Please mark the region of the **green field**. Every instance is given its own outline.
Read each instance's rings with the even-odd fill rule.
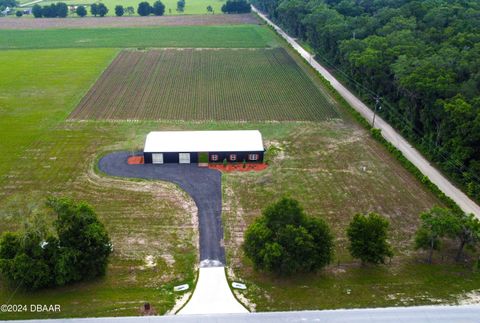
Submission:
[[[79,101],[98,76],[115,56],[117,51],[113,49],[91,49],[85,50],[69,49],[62,50],[0,51],[0,61],[10,63],[0,65],[0,81],[2,92],[0,99],[0,150],[0,175],[4,175],[7,170],[14,164],[19,153],[23,153],[27,149],[35,149],[31,144],[40,136],[49,133],[50,129],[64,120]]]
[[[114,48],[139,48],[162,47],[194,47],[217,48],[256,48],[273,47],[278,45],[272,32],[268,29],[258,25],[232,25],[228,26],[171,26],[136,28],[61,29],[37,30],[0,30],[0,49],[36,49],[59,48],[97,48],[101,47]]]
[[[322,92],[283,48],[274,49],[218,50],[174,50],[122,51],[82,100],[70,118],[74,119],[143,120],[188,120],[277,121],[281,120],[318,121],[338,117],[331,98]]]
[[[176,11],[177,5],[177,0],[162,0],[162,2],[165,6],[165,15],[176,15],[203,14],[207,14],[206,6],[211,5],[215,14],[222,14],[221,7],[226,1],[224,0],[185,0],[186,5],[183,13]],[[108,16],[114,16],[115,12],[114,9],[116,5],[121,5],[125,7],[131,6],[135,8],[135,15],[140,0],[102,0],[98,1],[86,0],[63,0],[68,5],[89,5],[93,3],[104,3],[107,7],[109,9]],[[47,5],[58,2],[60,1],[41,1],[39,5]],[[154,0],[147,1],[152,5],[156,1]]]

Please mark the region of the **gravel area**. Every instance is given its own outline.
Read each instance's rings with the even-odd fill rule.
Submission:
[[[135,165],[131,165],[127,164],[127,160],[131,153],[125,152],[116,152],[103,157],[99,162],[99,169],[106,174],[119,177],[137,178],[170,181],[174,183],[187,192],[194,200],[198,208],[200,257],[201,266],[223,266],[225,263],[225,252],[223,242],[223,229],[221,219],[222,202],[221,181],[221,172],[206,168],[200,168],[195,164],[171,164],[155,165],[151,164]]]
[[[142,17],[138,16],[127,17],[108,17],[60,18],[31,18],[25,17],[21,18],[11,17],[5,17],[0,19],[0,29],[43,29],[66,28],[86,28],[109,27],[131,27],[164,26],[184,26],[207,25],[249,24],[259,24],[261,21],[251,14],[220,14],[216,15],[193,15],[171,16],[163,16],[159,17],[155,16]]]

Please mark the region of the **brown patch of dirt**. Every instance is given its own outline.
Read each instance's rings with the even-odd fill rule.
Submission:
[[[98,18],[94,17],[74,18],[45,18],[25,19],[5,18],[0,19],[0,29],[44,29],[67,28],[85,28],[108,27],[131,27],[154,26],[175,26],[218,25],[241,24],[260,24],[259,20],[252,14],[219,14],[217,15],[185,15],[173,16],[121,17],[108,17]]]

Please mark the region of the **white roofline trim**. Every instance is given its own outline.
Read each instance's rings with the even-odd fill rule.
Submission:
[[[252,152],[264,151],[262,136],[259,130],[218,130],[214,131],[157,131],[151,132],[147,135],[145,143],[144,152],[148,153],[153,152],[165,153],[170,152]]]

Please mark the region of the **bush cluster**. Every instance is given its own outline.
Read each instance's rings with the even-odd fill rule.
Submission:
[[[76,202],[68,198],[48,198],[47,203],[48,209],[57,216],[53,226],[56,234],[52,234],[50,228],[35,223],[31,225],[23,232],[7,232],[3,234],[0,243],[0,274],[13,286],[32,290],[54,286],[61,286],[73,282],[91,279],[98,276],[104,275],[112,248],[109,237],[103,225],[98,219],[92,207],[84,202]]]

